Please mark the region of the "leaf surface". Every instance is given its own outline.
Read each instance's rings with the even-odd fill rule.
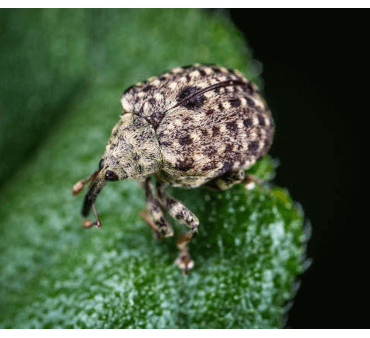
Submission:
[[[150,229],[138,215],[144,204],[144,193],[135,181],[111,182],[100,194],[97,205],[103,229],[82,229],[80,212],[82,197],[71,197],[71,187],[76,181],[92,173],[97,166],[113,126],[118,120],[121,109],[119,99],[123,90],[134,83],[173,67],[197,62],[220,64],[240,70],[255,82],[259,83],[252,58],[240,33],[223,17],[198,10],[71,10],[21,11],[28,20],[35,20],[35,15],[43,17],[34,30],[35,37],[43,33],[45,44],[53,42],[57,47],[47,49],[48,57],[59,62],[54,64],[56,77],[70,89],[77,83],[86,83],[84,90],[70,95],[67,89],[63,97],[67,104],[50,114],[61,114],[57,123],[48,122],[49,132],[41,142],[34,134],[34,151],[27,162],[7,183],[0,192],[0,327],[7,328],[273,328],[281,326],[284,304],[291,297],[293,280],[302,270],[301,256],[304,242],[302,212],[296,208],[287,191],[277,187],[258,187],[248,192],[241,185],[219,194],[203,188],[189,190],[173,189],[173,195],[185,203],[200,219],[200,233],[190,246],[196,266],[185,279],[174,263],[178,252],[172,237],[160,243],[153,239]],[[273,179],[275,166],[271,157],[266,157],[249,170],[263,179]],[[60,54],[67,35],[75,43],[67,46],[68,53]],[[45,49],[32,53],[31,60],[41,56]],[[172,221],[178,234],[186,229]],[[4,135],[1,139],[1,147],[9,141]],[[40,86],[35,95],[42,95],[44,87]],[[17,145],[6,149],[12,151],[23,148]],[[29,133],[31,126],[26,123],[22,128]],[[55,101],[46,95],[44,101]],[[14,76],[22,76],[16,68]],[[38,110],[47,117],[48,111]]]

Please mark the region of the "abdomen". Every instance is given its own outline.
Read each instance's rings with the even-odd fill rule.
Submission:
[[[167,181],[176,186],[190,186],[195,187],[201,185],[214,178],[220,176],[226,172],[249,168],[261,157],[266,154],[271,145],[274,131],[274,124],[270,113],[263,100],[258,93],[253,94],[247,93],[241,88],[230,88],[233,90],[222,88],[227,92],[217,94],[211,91],[202,94],[202,100],[196,97],[191,98],[196,104],[176,107],[166,113],[156,132],[162,152],[164,164],[162,175],[167,177]],[[193,106],[197,109],[188,109]]]

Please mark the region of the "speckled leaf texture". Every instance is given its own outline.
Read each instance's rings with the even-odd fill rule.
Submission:
[[[280,328],[283,324],[284,305],[291,299],[294,279],[303,271],[301,257],[304,249],[303,214],[283,188],[259,186],[247,192],[241,185],[224,192],[212,192],[203,188],[190,190],[172,189],[174,196],[184,202],[200,219],[200,232],[190,246],[196,266],[186,278],[174,263],[178,252],[172,237],[160,243],[154,239],[148,226],[138,215],[145,204],[143,192],[135,181],[111,182],[100,195],[97,204],[103,228],[84,229],[81,225],[82,196],[72,197],[71,188],[76,181],[92,173],[97,166],[111,131],[121,112],[120,97],[124,89],[136,82],[174,67],[195,63],[215,63],[238,69],[257,84],[261,84],[255,64],[242,36],[226,18],[218,13],[199,10],[8,10],[0,12],[6,35],[2,38],[1,62],[5,72],[1,80],[2,130],[0,145],[2,160],[1,175],[5,182],[0,189],[0,328]],[[275,174],[274,162],[268,155],[249,170],[263,179],[272,179]],[[171,219],[177,233],[186,230]],[[17,36],[16,44],[11,44],[11,36]],[[25,160],[16,155],[28,153]],[[12,172],[11,179],[4,178]]]

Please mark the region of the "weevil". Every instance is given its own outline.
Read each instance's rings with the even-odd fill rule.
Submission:
[[[156,238],[160,240],[174,235],[173,229],[163,211],[167,211],[170,216],[189,227],[189,231],[178,236],[176,242],[180,252],[175,264],[187,274],[194,264],[189,252],[188,244],[198,231],[199,219],[186,206],[165,192],[166,185],[185,188],[193,188],[204,186],[214,190],[227,190],[235,184],[244,184],[248,187],[259,179],[245,174],[245,170],[266,154],[272,143],[274,131],[274,123],[270,112],[256,85],[243,76],[239,71],[217,66],[195,64],[195,65],[175,68],[160,75],[135,84],[124,92],[121,99],[123,110],[120,119],[113,129],[97,170],[89,177],[76,183],[71,191],[75,196],[90,182],[90,186],[86,194],[82,209],[82,215],[87,216],[92,208],[96,221],[84,220],[83,227],[102,226],[97,212],[95,203],[97,196],[108,181],[136,179],[145,191],[146,207],[140,214],[151,227]],[[156,177],[154,185],[151,179],[152,175]]]

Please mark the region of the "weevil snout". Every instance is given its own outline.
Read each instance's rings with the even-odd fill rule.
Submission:
[[[105,185],[106,182],[98,177],[91,184],[88,191],[85,196],[85,199],[83,204],[82,211],[81,211],[83,216],[87,216],[95,203],[97,196]]]
[[[102,158],[99,163],[99,168],[90,176],[83,180],[79,181],[73,186],[72,190],[72,194],[76,195],[80,193],[89,182],[90,184],[89,189],[85,196],[81,212],[83,216],[87,216],[92,208],[96,221],[84,220],[83,223],[83,227],[89,228],[95,225],[100,228],[102,225],[99,218],[96,208],[95,202],[98,195],[105,185],[107,181],[115,181],[119,180],[119,177],[115,170],[109,167],[110,160],[106,161]],[[122,177],[126,176],[122,170],[119,172]]]
[[[82,215],[86,217],[89,213],[92,207],[96,221],[85,220],[83,221],[83,225],[85,228],[89,228],[95,225],[99,228],[102,226],[101,222],[98,215],[96,207],[95,202],[97,196],[105,185],[106,181],[101,179],[98,177],[92,182],[88,191],[85,196],[85,197],[82,209]]]
[[[86,193],[82,209],[82,215],[87,217],[92,207],[96,220],[94,221],[84,220],[82,224],[86,229],[95,225],[100,228],[102,225],[99,218],[96,208],[95,203],[96,198],[99,193],[105,185],[106,181],[104,178],[99,177],[99,173],[100,173],[104,165],[104,160],[102,159],[99,164],[99,169],[95,171],[92,175],[87,178],[77,182],[72,189],[72,194],[76,195],[80,193],[89,182],[90,186],[88,192]]]

